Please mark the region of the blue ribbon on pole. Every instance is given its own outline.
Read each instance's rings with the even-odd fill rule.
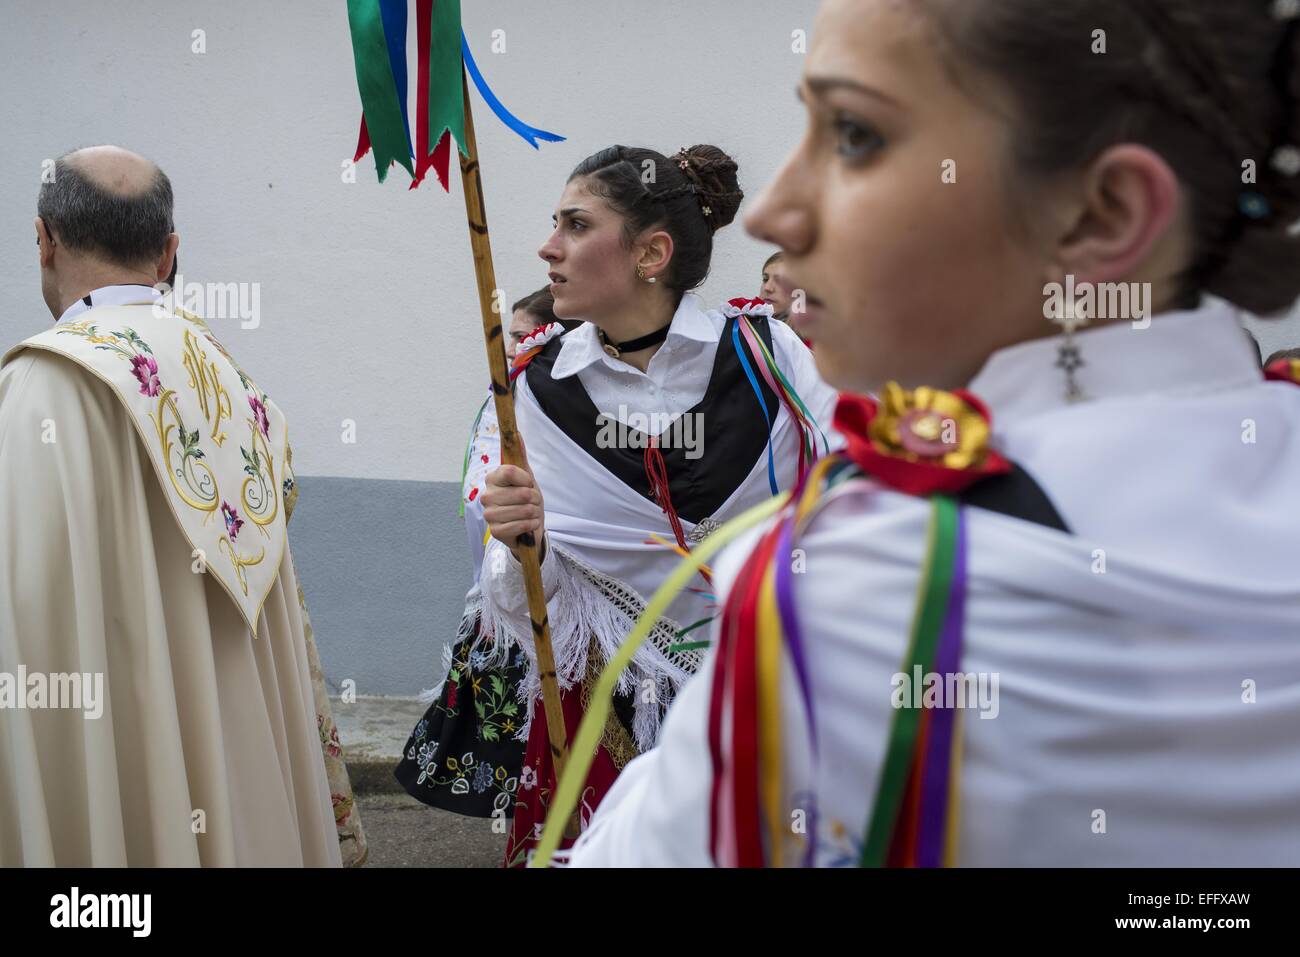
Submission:
[[[555,142],[564,141],[566,137],[530,126],[517,118],[502,104],[492,91],[476,65],[463,30],[462,31],[462,48],[464,61],[479,93],[500,120],[535,149],[539,148],[537,140]]]
[[[413,157],[414,153],[411,143],[407,99],[408,75],[406,53],[407,22],[408,18],[406,0],[380,0],[380,14],[392,72],[407,138],[408,155]]]

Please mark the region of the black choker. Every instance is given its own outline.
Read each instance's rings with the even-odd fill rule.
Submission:
[[[603,331],[598,329],[598,334],[604,351],[612,357],[618,358],[624,353],[635,352],[665,341],[672,321],[670,323],[651,333],[635,339],[619,343],[612,343]]]

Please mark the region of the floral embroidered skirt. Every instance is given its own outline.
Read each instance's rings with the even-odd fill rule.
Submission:
[[[525,720],[517,696],[518,685],[525,675],[526,662],[522,651],[516,651],[508,667],[487,669],[483,653],[469,650],[478,633],[473,627],[453,649],[452,663],[439,696],[416,725],[394,774],[410,795],[431,806],[475,817],[509,817],[514,813],[515,797],[525,753],[525,743],[515,738]]]
[[[548,736],[546,715],[539,700],[534,706],[534,713],[516,795],[515,808],[505,859],[505,867],[524,867],[540,839],[556,784]],[[597,807],[612,787],[623,767],[637,752],[630,733],[632,714],[632,696],[616,695],[592,765],[582,790],[577,811],[577,826],[579,833],[587,827]],[[581,685],[561,693],[561,702],[567,728],[566,738],[571,744],[585,713],[597,675],[593,674]],[[570,848],[577,837],[566,837],[560,844],[561,851]]]

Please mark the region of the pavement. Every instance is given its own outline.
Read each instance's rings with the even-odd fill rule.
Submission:
[[[353,701],[330,699],[369,849],[366,867],[499,867],[503,859],[506,839],[501,823],[487,818],[468,817],[429,807],[410,797],[392,775],[415,724],[427,708],[413,697],[360,696]]]
[[[504,859],[506,835],[493,833],[493,825],[510,824],[506,819],[498,823],[486,818],[468,817],[426,806],[404,792],[400,794],[386,793],[357,794],[357,803],[369,850],[365,867],[430,868],[500,868]]]

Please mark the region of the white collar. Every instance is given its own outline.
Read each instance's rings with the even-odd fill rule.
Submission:
[[[77,300],[56,320],[56,324],[73,317],[95,306],[114,305],[123,305],[137,303],[150,304],[161,298],[161,293],[154,287],[141,284],[121,284],[97,288],[82,298]]]
[[[614,371],[627,372],[635,368],[608,355],[600,342],[597,326],[590,322],[584,322],[581,326],[563,336],[561,348],[551,371],[552,378],[560,379],[577,373],[597,362],[602,362]],[[670,323],[668,337],[705,342],[716,342],[719,336],[718,327],[703,306],[701,298],[693,293],[685,293]]]
[[[1249,385],[1263,380],[1257,354],[1253,354],[1234,306],[1219,300],[1209,300],[1197,309],[1163,314],[1152,318],[1147,328],[1137,328],[1130,322],[1119,322],[1077,332],[1075,338],[1083,364],[1075,376],[1085,396],[1078,404],[1111,398],[1183,392],[1200,395]],[[994,430],[1071,404],[1065,397],[1065,372],[1056,365],[1062,335],[1011,345],[992,354],[967,388],[990,407]]]

